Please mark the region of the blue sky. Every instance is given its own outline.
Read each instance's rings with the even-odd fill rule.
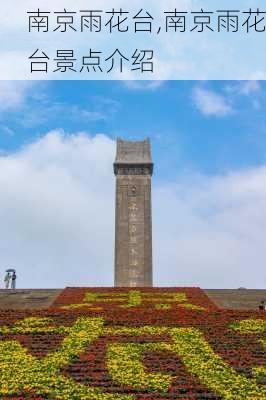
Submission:
[[[113,284],[114,231],[114,195],[115,181],[112,169],[115,153],[115,138],[119,136],[129,140],[151,138],[155,171],[153,179],[153,233],[154,283],[158,286],[198,286],[209,288],[266,287],[265,274],[266,186],[265,83],[256,81],[189,81],[141,82],[137,81],[117,82],[57,81],[52,82],[0,81],[0,267],[3,274],[6,267],[17,267],[19,287],[59,287],[79,285],[98,285],[109,286]]]
[[[248,82],[195,82],[169,81],[157,86],[156,83],[127,83],[112,81],[105,82],[69,81],[59,81],[55,82],[35,82],[25,90],[24,97],[14,111],[12,104],[3,111],[4,105],[2,105],[0,135],[0,147],[2,151],[13,151],[53,129],[61,128],[68,132],[88,132],[92,135],[102,133],[114,139],[118,136],[130,139],[140,139],[146,136],[150,137],[152,141],[154,160],[156,164],[156,176],[161,179],[168,179],[188,168],[207,174],[217,174],[236,169],[263,164],[266,160],[265,143],[265,109],[266,99],[264,83],[255,83],[244,89]],[[207,105],[207,111],[194,94],[200,90],[198,97],[217,95],[215,100],[210,98],[210,103],[221,101],[220,107],[212,109],[212,104]]]

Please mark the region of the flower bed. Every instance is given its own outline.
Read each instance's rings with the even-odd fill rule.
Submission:
[[[66,288],[50,309],[39,311],[0,311],[0,398],[4,399],[103,400],[161,400],[165,399],[202,400],[266,400],[265,375],[265,313],[257,311],[218,310],[201,289],[195,288],[146,289]]]
[[[195,309],[201,311],[218,309],[215,305],[200,288],[166,288],[168,289],[154,288],[131,289],[123,288],[66,288],[54,302],[54,306],[69,310],[83,308],[100,311],[109,310],[111,305],[112,309],[126,309],[135,308],[148,309],[178,309],[182,308]]]

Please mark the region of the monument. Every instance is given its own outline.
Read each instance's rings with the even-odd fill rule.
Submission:
[[[147,287],[152,286],[152,227],[151,204],[151,178],[153,171],[153,164],[151,158],[151,152],[149,139],[142,141],[126,141],[119,139],[117,141],[117,152],[114,164],[114,171],[116,178],[116,210],[115,233],[115,286],[120,287]]]

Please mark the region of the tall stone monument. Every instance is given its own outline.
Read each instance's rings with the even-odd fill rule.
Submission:
[[[114,172],[116,176],[116,212],[115,235],[115,286],[122,287],[145,287],[152,286],[152,227],[151,204],[151,178],[153,171],[153,164],[151,158],[151,152],[149,139],[142,141],[126,141],[119,139],[117,141],[117,152],[114,164]]]

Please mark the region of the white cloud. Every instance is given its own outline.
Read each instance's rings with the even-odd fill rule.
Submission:
[[[193,94],[193,99],[194,103],[198,109],[203,115],[210,116],[225,116],[231,114],[233,110],[227,99],[222,95],[210,90],[200,87],[195,87]]]
[[[14,121],[18,121],[20,125],[27,128],[37,126],[47,121],[55,122],[59,114],[62,121],[99,121],[106,120],[119,111],[120,103],[108,97],[94,96],[88,93],[88,101],[83,107],[78,104],[56,101],[49,92],[49,83],[40,81],[0,81],[0,113],[13,112]],[[6,126],[2,126],[0,132],[7,134],[13,134],[12,130]]]
[[[256,95],[260,93],[262,89],[261,87],[261,83],[255,80],[250,80],[248,81],[242,81],[227,85],[225,88],[226,92],[240,96],[247,96]]]
[[[261,97],[260,95],[262,91],[262,87],[261,82],[249,80],[250,81],[241,81],[228,84],[224,87],[225,93],[226,91],[227,96],[230,96],[231,102],[232,103],[237,103],[237,101],[242,100],[246,98],[250,101],[252,105],[255,110],[259,110],[261,107]]]
[[[265,181],[266,177],[266,166],[239,173],[235,172],[225,176],[215,177],[187,177],[182,181],[159,187],[154,193],[154,224],[157,228],[154,233],[154,247],[156,263],[156,281],[163,285],[197,285],[210,288],[237,288],[243,286],[249,288],[264,288],[266,283],[265,274],[265,258],[264,254],[266,221],[265,201],[266,195]]]
[[[115,142],[103,135],[92,137],[84,133],[68,136],[62,131],[53,131],[18,152],[5,156],[0,156],[0,241],[1,245],[0,260],[3,272],[6,267],[17,267],[20,287],[63,287],[67,285],[113,285],[113,274],[115,182],[112,169],[115,152]],[[192,175],[168,184],[158,184],[153,187],[154,271],[156,285],[198,285],[202,287],[264,287],[266,282],[263,273],[265,268],[266,192],[265,186],[266,166],[214,178]]]
[[[138,80],[140,81],[134,80],[125,80],[127,81],[122,81],[122,84],[127,88],[131,90],[142,91],[152,91],[157,89],[164,85],[164,81],[157,80],[159,81],[144,81]]]
[[[253,80],[255,81],[245,81],[241,83],[240,82],[239,89],[239,93],[245,95],[249,95],[255,93],[259,93],[261,90],[261,84],[257,81]]]
[[[20,118],[20,124],[27,128],[37,126],[47,121],[55,121],[59,114],[61,121],[67,121],[71,120],[78,121],[99,121],[106,120],[110,114],[116,112],[116,110],[114,107],[106,105],[105,110],[101,109],[97,110],[97,105],[96,100],[94,105],[90,107],[85,108],[80,106],[76,104],[70,104],[59,102],[55,102],[49,101],[48,104],[45,102],[36,102],[35,107],[35,111],[33,114],[31,105],[27,105],[23,111],[23,113]]]
[[[31,90],[36,83],[29,81],[0,81],[0,112],[3,111],[13,110],[21,107],[25,103],[27,99],[30,94]]]
[[[20,287],[44,286],[62,286],[74,284],[112,284],[112,267],[114,204],[114,179],[111,166],[114,158],[115,143],[102,134],[92,138],[84,134],[66,136],[63,132],[54,131],[15,154],[0,158],[0,215],[3,220],[0,228],[1,260],[2,267],[15,266],[18,270]]]
[[[14,129],[12,129],[7,126],[2,125],[0,128],[0,135],[3,134],[1,135],[8,136],[14,136],[15,132],[12,130]]]

